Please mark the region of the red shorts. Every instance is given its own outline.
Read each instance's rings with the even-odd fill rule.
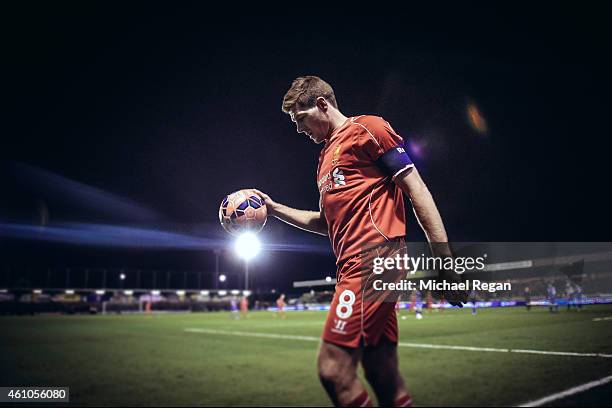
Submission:
[[[361,345],[368,346],[376,346],[383,337],[394,343],[398,343],[398,329],[395,308],[395,302],[385,302],[378,300],[363,300],[365,294],[362,290],[362,277],[358,270],[362,267],[359,257],[355,257],[348,260],[339,271],[339,281],[336,285],[334,297],[328,314],[322,337],[324,341],[346,347],[357,348]]]

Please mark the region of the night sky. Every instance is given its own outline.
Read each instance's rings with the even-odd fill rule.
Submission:
[[[223,196],[242,187],[257,187],[285,204],[304,209],[317,209],[318,199],[315,176],[319,147],[299,133],[280,107],[283,96],[295,76],[318,75],[333,85],[341,111],[348,116],[370,114],[382,116],[407,140],[411,155],[435,198],[452,241],[610,241],[609,189],[610,87],[610,32],[601,9],[500,9],[406,10],[404,14],[349,16],[344,13],[317,18],[317,11],[304,9],[284,17],[238,16],[214,13],[191,3],[154,8],[146,3],[127,7],[102,2],[93,4],[37,5],[5,10],[4,45],[4,119],[2,125],[2,191],[0,222],[16,224],[90,223],[192,232],[207,239],[232,242],[218,224],[217,210]],[[211,250],[137,250],[23,240],[4,232],[1,236],[2,265],[18,269],[30,265],[210,269],[215,265]],[[325,237],[312,236],[270,219],[262,235],[265,242],[313,245],[318,253],[268,251],[254,265],[257,283],[264,287],[286,287],[291,281],[333,275],[334,262]],[[134,208],[120,211],[66,193],[62,185],[41,181],[40,174],[53,175],[131,202]],[[487,130],[481,133],[468,121],[468,106],[476,107],[486,122]],[[419,241],[424,238],[414,218],[409,218],[408,239]],[[239,263],[226,253],[223,268],[240,268]]]

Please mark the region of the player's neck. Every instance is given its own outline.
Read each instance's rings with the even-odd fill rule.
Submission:
[[[330,110],[328,114],[330,119],[331,128],[330,131],[330,135],[332,134],[337,130],[345,123],[348,118],[339,111],[337,110]]]

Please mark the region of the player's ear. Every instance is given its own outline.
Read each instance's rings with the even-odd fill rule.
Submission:
[[[325,112],[328,108],[328,104],[325,98],[323,97],[318,97],[316,100],[316,106],[320,109]]]

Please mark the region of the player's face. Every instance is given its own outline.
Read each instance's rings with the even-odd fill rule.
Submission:
[[[297,132],[305,134],[318,144],[324,141],[328,134],[329,133],[330,125],[328,117],[317,105],[308,109],[296,109],[291,113],[292,121],[296,123]]]

